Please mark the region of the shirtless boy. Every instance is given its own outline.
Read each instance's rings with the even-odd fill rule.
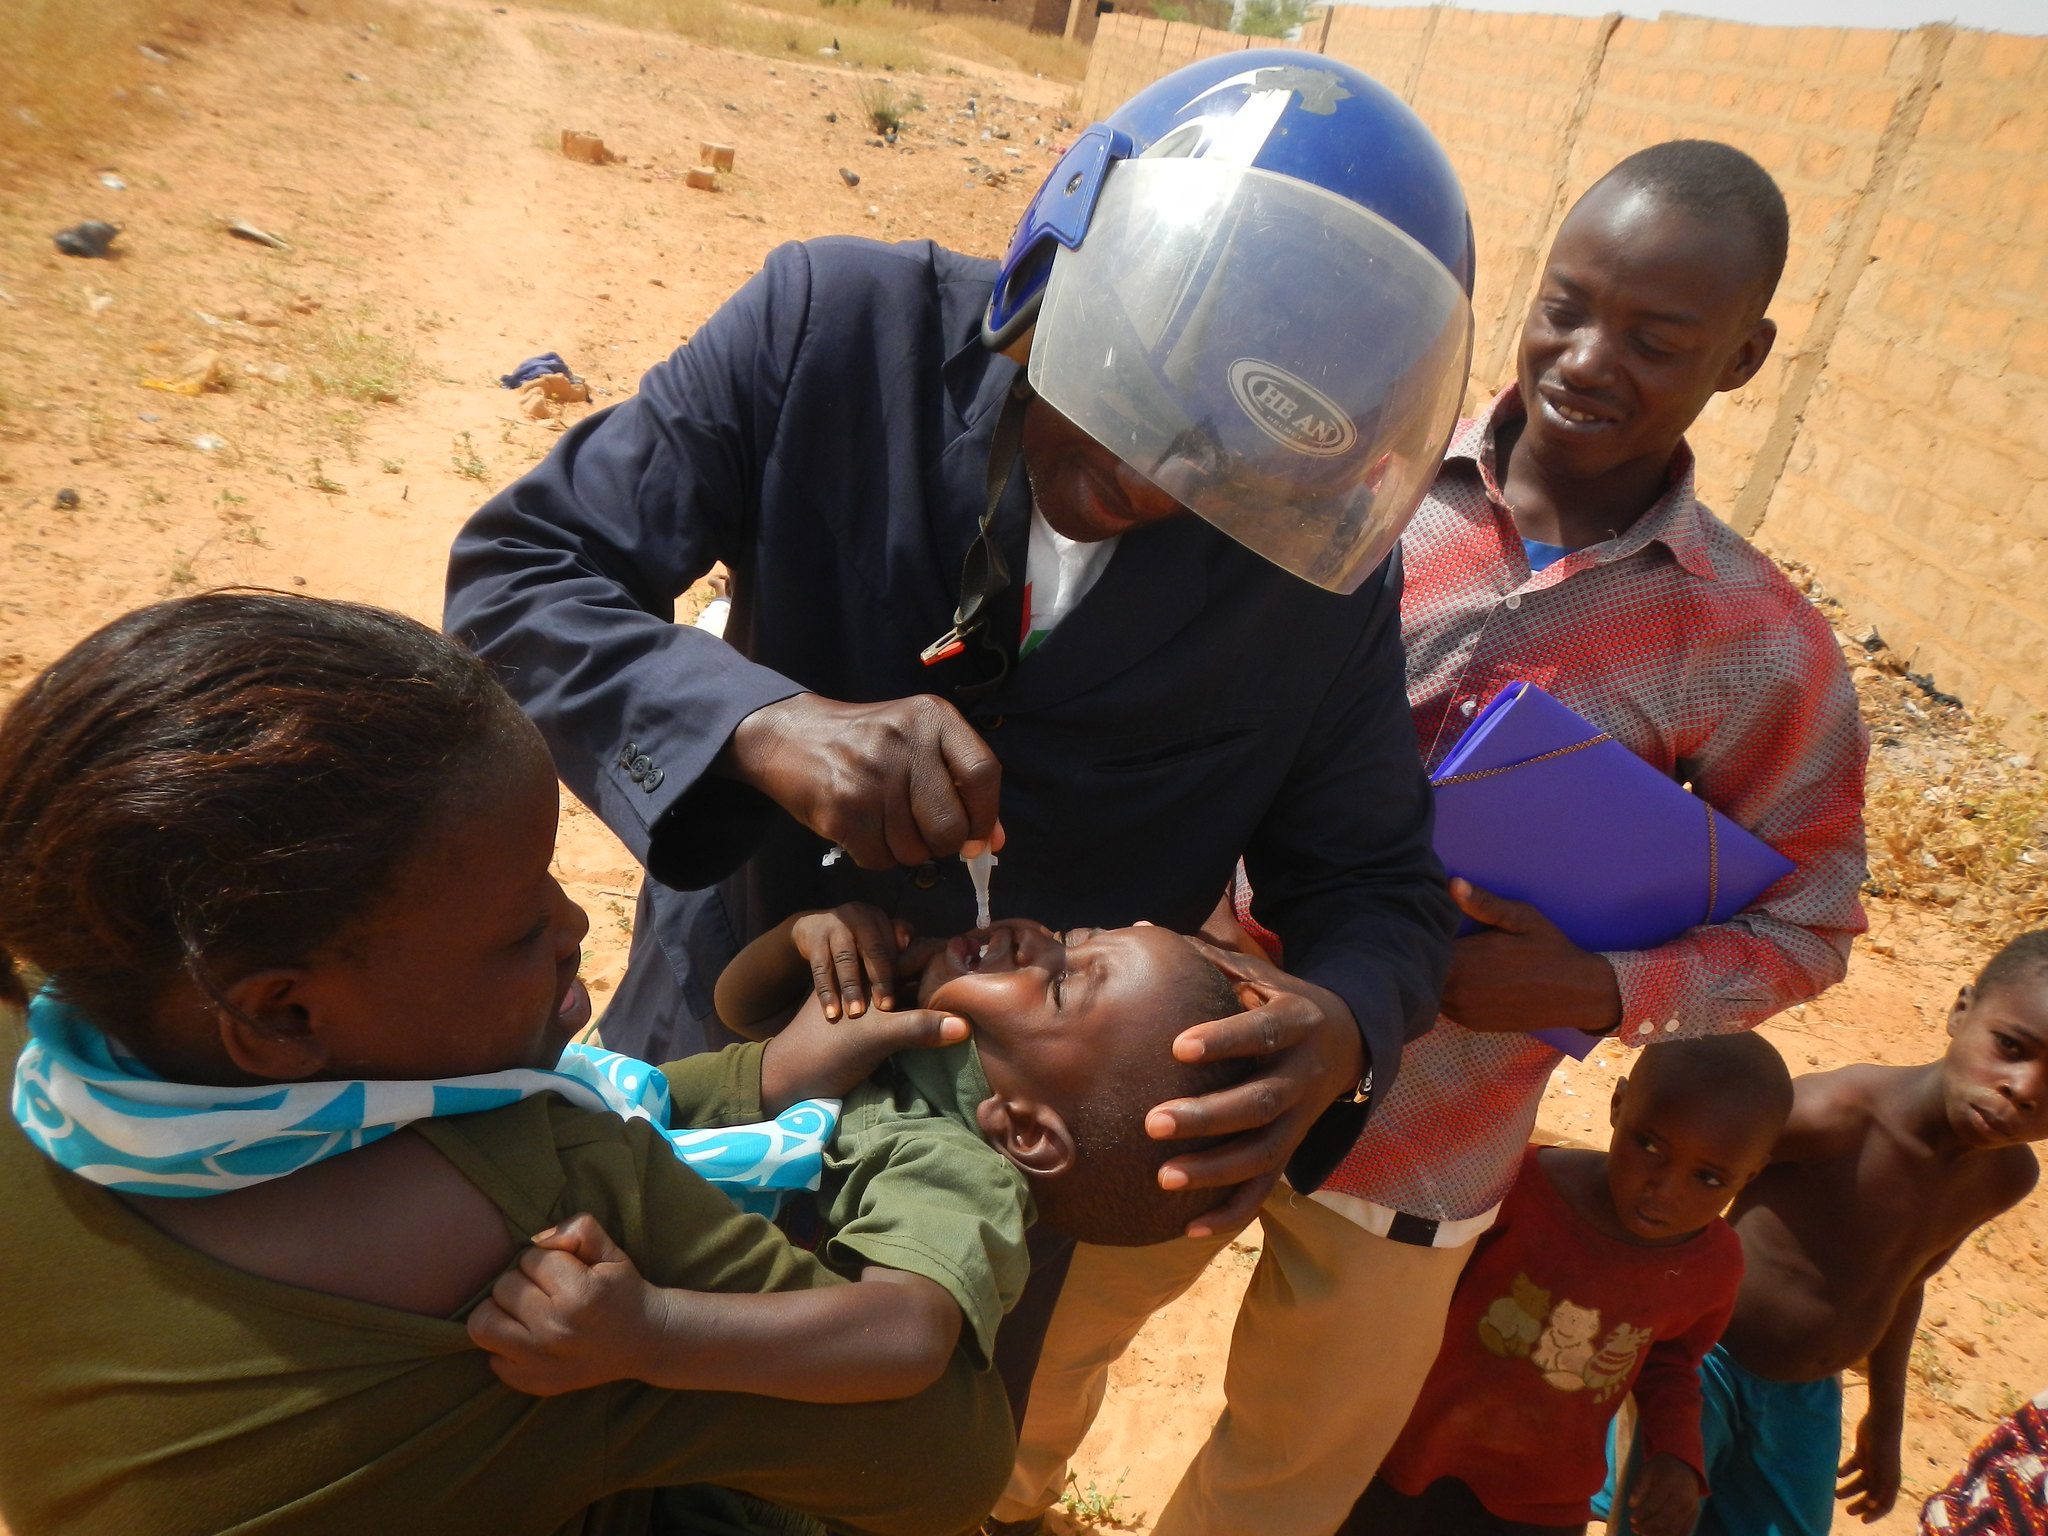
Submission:
[[[1867,1524],[1884,1516],[1899,1495],[1905,1378],[1926,1284],[1974,1229],[2012,1207],[2035,1187],[2039,1163],[2025,1144],[2048,1137],[2048,930],[2009,943],[1957,997],[1948,1021],[1950,1044],[1944,1058],[1918,1067],[1852,1066],[1797,1079],[1794,1110],[1768,1169],[1743,1193],[1731,1218],[1745,1250],[1745,1276],[1732,1321],[1701,1371],[1710,1497],[1696,1529],[1701,1536],[1825,1536],[1837,1496]],[[1840,1432],[1840,1371],[1867,1360],[1869,1406],[1834,1489]]]

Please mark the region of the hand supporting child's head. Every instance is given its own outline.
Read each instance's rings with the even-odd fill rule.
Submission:
[[[1617,1220],[1634,1238],[1647,1243],[1681,1241],[1722,1213],[1767,1164],[1792,1108],[1791,1077],[1776,1049],[1760,1036],[1743,1033],[1669,1042],[1643,1049],[1631,1074],[1617,1082],[1611,1107],[1613,1132],[1607,1157],[1607,1186]]]
[[[375,608],[268,592],[219,592],[170,601],[126,615],[74,647],[29,687],[0,723],[0,948],[46,973],[71,1005],[164,1077],[219,1083],[315,1078],[430,1078],[552,1064],[589,1011],[575,975],[586,921],[549,873],[558,800],[544,745],[482,663],[420,623]]]
[[[1168,1240],[1228,1195],[1228,1190],[1161,1189],[1158,1170],[1169,1157],[1214,1144],[1215,1139],[1161,1140],[1147,1134],[1146,1118],[1158,1105],[1218,1091],[1243,1079],[1250,1064],[1240,1059],[1185,1062],[1174,1056],[1174,1040],[1192,1025],[1241,1013],[1247,1006],[1232,982],[1188,938],[1148,924],[1116,930],[1078,929],[1059,935],[1026,920],[1004,920],[985,933],[958,937],[926,967],[921,1000],[970,1020],[993,1094],[977,1112],[984,1137],[1030,1175],[1043,1222],[1087,1242],[1131,1246]]]
[[[1980,1151],[2048,1139],[2048,929],[2020,935],[1990,959],[1973,984],[1962,989],[1948,1017],[1950,1044],[1943,1063],[1944,1101],[1950,1127],[1964,1145]]]
[[[1118,930],[1077,929],[1061,935],[1026,919],[1007,919],[947,941],[921,939],[871,905],[853,904],[797,918],[789,936],[812,970],[813,992],[764,1062],[764,1091],[771,1099],[799,1061],[816,1064],[835,1051],[846,1061],[883,1056],[861,1042],[884,1024],[923,1046],[953,1040],[948,1021],[968,1021],[993,1092],[976,1117],[986,1139],[1030,1175],[1043,1222],[1097,1244],[1138,1245],[1170,1239],[1228,1195],[1228,1191],[1160,1188],[1158,1171],[1168,1157],[1213,1144],[1218,1138],[1173,1140],[1148,1136],[1145,1119],[1157,1106],[1230,1087],[1247,1075],[1244,1059],[1184,1062],[1174,1055],[1175,1039],[1192,1025],[1241,1013],[1247,1005],[1234,984],[1188,938],[1146,924]],[[777,1063],[793,1030],[807,1043]]]

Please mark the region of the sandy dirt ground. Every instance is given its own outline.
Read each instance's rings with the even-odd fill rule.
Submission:
[[[348,25],[311,16],[208,23],[165,38],[159,78],[106,158],[53,164],[0,209],[0,691],[9,691],[93,626],[137,604],[209,585],[251,583],[379,602],[435,620],[447,542],[472,507],[549,451],[560,423],[530,421],[496,377],[530,354],[558,350],[598,392],[592,409],[621,398],[782,241],[834,233],[919,238],[994,255],[1062,138],[1071,86],[968,64],[886,80],[923,100],[892,147],[861,121],[855,74],[829,60],[741,56],[551,11],[428,0],[402,8],[369,5]],[[1915,1367],[1902,1508],[1875,1529],[1895,1533],[2002,1410],[2048,1383],[2041,1246],[2048,1229],[2039,1197],[1980,1234],[1932,1286]],[[1114,1524],[1143,1531],[1216,1412],[1233,1307],[1257,1257],[1255,1228],[1146,1331],[1115,1374],[1107,1409],[1076,1464],[1077,1485]],[[1768,1029],[1797,1071],[1861,1060],[1916,1062],[1938,1053],[1946,1004],[1982,954],[1924,913],[1882,910],[1843,987]],[[594,918],[585,971],[601,1004],[622,970],[639,870],[597,822],[565,797],[559,873]],[[1545,1139],[1596,1145],[1621,1051],[1610,1047],[1554,1079],[1540,1126]],[[123,225],[115,260],[60,257],[48,235],[84,217]],[[211,350],[228,388],[191,397],[141,387]],[[701,140],[734,144],[738,165],[716,193],[685,187]],[[554,148],[563,127],[599,133],[622,163],[577,165]],[[249,244],[222,231],[233,217],[280,236],[289,251]]]

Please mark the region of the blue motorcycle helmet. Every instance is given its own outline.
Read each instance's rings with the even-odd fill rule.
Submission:
[[[1390,551],[1432,480],[1455,422],[1470,362],[1473,246],[1465,200],[1448,158],[1413,111],[1367,75],[1338,61],[1295,49],[1254,49],[1199,61],[1160,79],[1078,137],[1039,190],[1012,239],[984,321],[984,342],[1004,350],[1028,336],[1030,388],[1123,462],[1238,542],[1302,578],[1336,593],[1354,592]]]

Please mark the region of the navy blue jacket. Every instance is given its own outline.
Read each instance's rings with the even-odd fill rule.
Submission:
[[[802,690],[852,702],[949,693],[971,662],[921,666],[918,652],[949,626],[963,558],[981,512],[993,424],[1019,369],[977,340],[996,266],[921,242],[894,246],[840,238],[785,246],[627,401],[580,423],[542,464],[480,508],[453,545],[446,626],[491,660],[546,737],[562,777],[647,866],[629,973],[604,1020],[607,1045],[660,1060],[719,1042],[710,991],[737,946],[795,911],[866,898],[936,934],[972,926],[972,891],[959,862],[879,873],[819,864],[826,843],[755,792],[706,772],[734,728],[748,713]],[[996,693],[962,706],[1002,762],[1001,814],[1008,838],[993,885],[995,912],[1054,925],[1201,924],[1243,856],[1264,922],[1283,938],[1289,970],[1337,991],[1356,1015],[1382,1092],[1405,1041],[1431,1024],[1455,918],[1430,846],[1430,805],[1405,698],[1396,569],[1391,563],[1348,598],[1313,589],[1190,516],[1126,533],[1093,591]],[[727,642],[672,622],[674,600],[719,559],[734,573]],[[998,609],[994,632],[1015,646],[1030,502],[1020,468],[1002,501],[999,530],[1016,583]]]

